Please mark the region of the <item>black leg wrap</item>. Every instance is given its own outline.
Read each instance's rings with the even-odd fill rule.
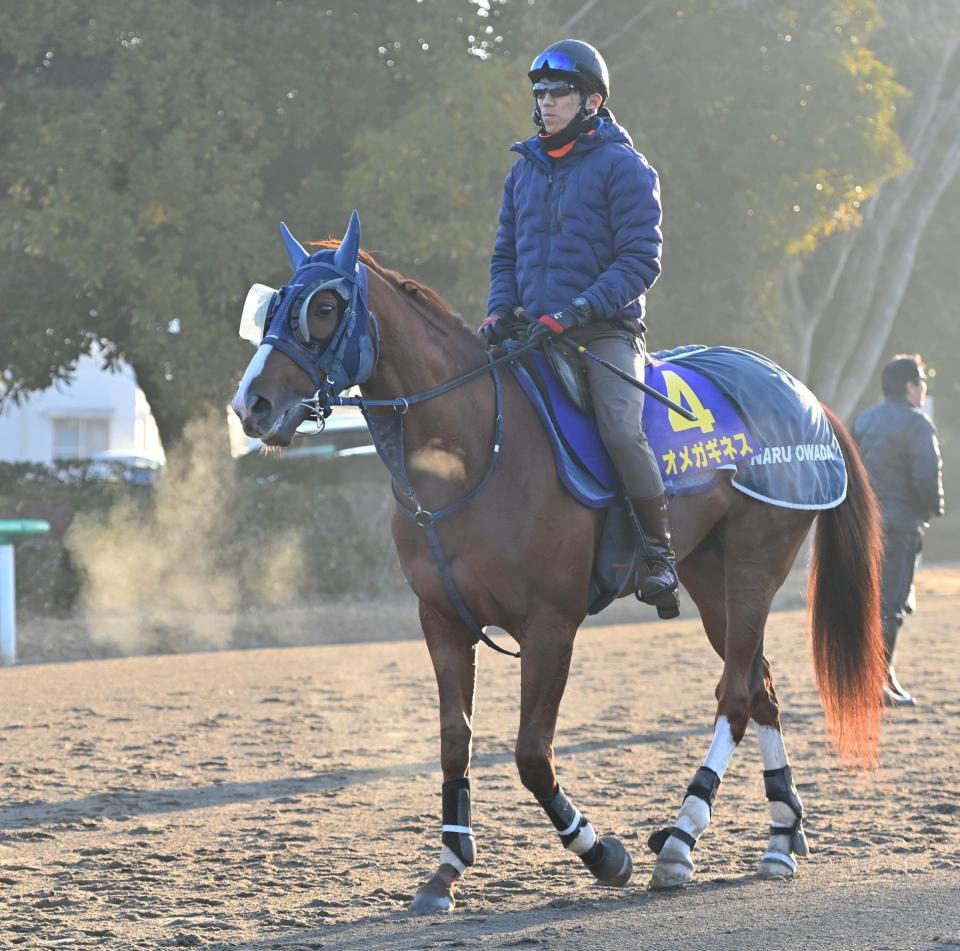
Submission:
[[[561,843],[567,848],[579,836],[582,829],[588,825],[588,821],[572,804],[560,786],[550,798],[537,798],[560,835]],[[604,879],[608,872],[607,867],[615,858],[619,865],[610,874],[616,873],[622,864],[623,856],[615,857],[608,854],[610,850],[598,838],[590,848],[580,856],[585,865],[599,878]]]
[[[697,771],[692,781],[688,786],[684,797],[693,796],[700,799],[706,803],[712,816],[712,807],[717,795],[721,780],[715,771],[706,766],[701,766]],[[688,833],[676,826],[659,830],[650,836],[647,843],[649,849],[655,854],[659,855],[668,839],[673,836],[686,843],[692,850],[696,844],[696,839]]]
[[[475,860],[475,842],[472,832],[458,831],[471,828],[470,793],[470,780],[466,778],[445,781],[442,786],[442,821],[444,828],[442,835],[442,844],[450,849],[464,865],[471,866]]]
[[[796,813],[799,819],[803,817],[803,808],[793,780],[790,765],[777,769],[763,771],[766,798],[772,802],[776,801],[785,803]]]
[[[715,771],[705,766],[701,766],[697,771],[691,784],[687,787],[686,796],[694,796],[706,802],[711,813],[721,780]]]
[[[771,802],[782,802],[789,806],[797,816],[796,821],[790,826],[770,826],[770,835],[788,835],[791,840],[791,850],[802,854],[800,844],[798,840],[802,832],[803,807],[794,783],[790,765],[777,769],[763,771],[766,798]]]
[[[568,832],[573,824],[578,812],[567,797],[560,785],[551,797],[543,798],[538,797],[538,801],[559,833],[565,846],[577,836],[580,827],[586,823],[581,814],[580,822],[572,831]]]
[[[678,827],[672,827],[659,830],[650,836],[647,843],[649,849],[655,854],[659,855],[667,841],[672,835],[689,846],[691,850],[695,847],[697,840],[686,832]]]

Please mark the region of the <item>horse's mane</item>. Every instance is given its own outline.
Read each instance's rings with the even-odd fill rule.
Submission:
[[[436,327],[442,331],[449,331],[450,324],[470,331],[460,314],[455,313],[443,297],[431,288],[414,279],[408,278],[397,271],[386,267],[378,262],[369,252],[361,249],[359,253],[360,260],[382,278],[418,303],[428,307],[417,307],[418,311],[427,319],[438,314],[446,319]],[[333,238],[320,241],[306,242],[307,246],[312,248],[337,249],[341,243]]]

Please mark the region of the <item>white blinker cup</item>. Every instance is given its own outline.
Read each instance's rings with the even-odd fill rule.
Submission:
[[[260,284],[254,284],[249,290],[245,300],[238,332],[240,337],[258,347],[262,341],[266,320],[272,303],[277,294],[277,290],[268,286]]]

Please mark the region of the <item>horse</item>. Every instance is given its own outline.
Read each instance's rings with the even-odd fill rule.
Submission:
[[[557,781],[554,735],[577,632],[586,615],[588,587],[603,514],[576,501],[560,482],[544,426],[511,374],[496,374],[484,345],[435,291],[380,264],[360,247],[359,220],[355,212],[342,241],[316,242],[310,253],[281,225],[294,276],[281,290],[253,300],[256,350],[231,403],[247,434],[270,446],[286,446],[319,405],[314,394],[333,396],[356,383],[371,428],[402,413],[401,462],[389,468],[402,481],[391,527],[402,571],[418,600],[420,622],[435,674],[439,698],[442,821],[439,866],[417,891],[410,908],[421,914],[452,909],[454,885],[476,860],[470,813],[470,765],[478,641],[488,625],[507,631],[520,647],[521,695],[515,758],[520,780],[544,808],[566,848],[578,856],[601,883],[621,887],[632,877],[633,859],[615,836],[599,836]],[[656,854],[650,888],[673,888],[693,881],[691,850],[706,828],[724,770],[752,722],[760,742],[772,827],[757,870],[764,877],[792,877],[807,850],[802,808],[783,741],[779,703],[764,646],[764,628],[772,602],[815,519],[808,597],[815,673],[830,735],[838,755],[859,765],[875,763],[885,668],[879,617],[880,526],[877,505],[853,441],[838,418],[824,407],[839,443],[847,472],[847,493],[841,504],[821,512],[778,507],[734,490],[727,474],[699,493],[671,499],[679,578],[698,610],[710,645],[722,659],[712,743],[684,795],[674,824],[651,837],[650,847]],[[438,394],[433,399],[408,399],[409,394]]]

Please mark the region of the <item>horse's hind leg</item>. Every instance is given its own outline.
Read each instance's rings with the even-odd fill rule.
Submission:
[[[716,724],[714,739],[707,757],[688,788],[674,826],[654,833],[647,844],[657,857],[650,885],[654,889],[676,887],[692,881],[694,867],[691,850],[708,825],[713,802],[722,776],[735,747],[728,723],[725,718]],[[717,529],[678,565],[681,580],[698,609],[709,641],[721,658],[725,656],[727,624],[725,600],[726,582],[721,530]]]
[[[427,883],[420,888],[411,905],[414,913],[431,913],[450,910],[454,907],[453,885],[475,860],[475,844],[471,826],[469,767],[470,763],[477,649],[470,635],[460,621],[445,618],[421,602],[420,619],[438,683],[441,745],[441,764],[443,769],[441,851],[438,869]]]
[[[566,683],[576,629],[557,621],[553,624],[527,628],[524,633],[521,663],[521,719],[516,748],[516,760],[521,781],[534,794],[554,825],[564,846],[579,857],[599,881],[610,885],[625,886],[632,874],[632,860],[618,839],[612,836],[598,838],[591,824],[573,804],[559,785],[555,772],[553,743],[559,707]]]
[[[783,740],[779,715],[779,705],[773,685],[771,670],[766,658],[762,658],[761,675],[751,699],[751,716],[758,738],[764,765],[764,783],[772,821],[767,849],[759,863],[758,874],[764,877],[790,877],[795,873],[797,865],[794,856],[806,856],[809,851],[802,823],[803,809],[793,778]]]
[[[674,827],[653,834],[648,845],[658,854],[650,886],[659,889],[686,884],[692,880],[694,867],[690,852],[710,822],[712,807],[725,769],[745,732],[751,713],[751,701],[763,663],[762,648],[764,628],[773,596],[782,583],[812,518],[808,513],[775,508],[745,499],[733,508],[724,528],[722,573],[716,560],[702,564],[710,573],[693,581],[700,586],[694,601],[711,609],[703,613],[705,626],[712,623],[711,642],[718,640],[717,602],[725,603],[724,671],[716,691],[718,705],[713,742],[704,761],[687,790]]]

